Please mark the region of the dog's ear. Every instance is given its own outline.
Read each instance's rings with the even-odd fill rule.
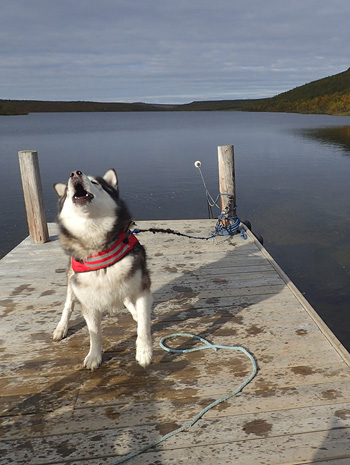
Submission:
[[[62,197],[64,195],[66,188],[66,184],[62,183],[57,183],[53,185],[53,187],[56,192],[58,196],[58,197]]]
[[[113,188],[118,189],[118,179],[116,171],[114,169],[110,169],[104,174],[103,178],[107,183],[113,187]]]

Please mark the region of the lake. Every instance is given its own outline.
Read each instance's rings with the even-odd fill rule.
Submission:
[[[58,181],[66,181],[71,171],[77,168],[88,174],[102,174],[112,166],[118,171],[122,196],[126,199],[135,219],[187,219],[208,217],[204,188],[193,161],[202,160],[202,171],[211,194],[216,197],[218,190],[217,145],[234,144],[235,154],[238,216],[252,222],[253,230],[264,237],[264,245],[346,347],[350,347],[350,117],[267,113],[221,112],[159,112],[153,113],[70,113],[32,114],[25,116],[0,117],[0,166],[1,186],[0,199],[2,236],[0,252],[2,257],[27,235],[27,229],[17,155],[19,150],[38,150],[48,220],[53,222],[56,212],[56,197],[51,185]]]

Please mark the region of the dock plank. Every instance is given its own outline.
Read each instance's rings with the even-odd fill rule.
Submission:
[[[184,463],[221,464],[277,464],[326,463],[341,465],[350,462],[350,356],[264,248],[248,233],[247,241],[239,236],[217,238],[204,241],[167,235],[140,234],[139,240],[146,245],[152,277],[152,288],[155,300],[153,317],[154,361],[145,371],[134,361],[136,328],[127,311],[103,319],[104,354],[102,367],[92,373],[82,368],[82,362],[89,345],[88,332],[78,308],[73,315],[68,337],[57,344],[51,338],[65,299],[65,270],[68,260],[59,247],[55,225],[50,225],[51,243],[34,246],[28,238],[0,261],[1,291],[0,362],[0,455],[4,464],[112,464],[117,458],[159,438],[191,418],[205,405],[235,389],[250,372],[250,362],[241,354],[220,350],[174,355],[163,352],[156,344],[162,336],[177,332],[190,332],[206,337],[214,343],[245,346],[257,357],[259,374],[238,396],[210,411],[192,429],[131,460],[132,464],[180,464]],[[138,226],[143,229],[150,227],[169,228],[197,236],[209,236],[215,223],[210,220],[141,222]],[[184,347],[192,342],[179,338],[171,343]]]

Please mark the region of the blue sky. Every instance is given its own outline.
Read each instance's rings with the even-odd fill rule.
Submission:
[[[350,0],[344,0],[75,0],[3,0],[1,4],[0,31],[0,98],[9,99],[120,101],[130,102],[179,103],[200,100],[253,98],[272,96],[308,82],[344,71],[350,67]]]

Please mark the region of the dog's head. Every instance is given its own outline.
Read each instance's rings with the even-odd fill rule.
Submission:
[[[79,170],[74,171],[71,173],[67,184],[59,183],[54,184],[54,188],[59,198],[58,214],[58,218],[63,225],[73,233],[76,232],[78,238],[82,227],[86,226],[86,221],[95,228],[106,230],[110,230],[115,228],[117,223],[119,223],[118,229],[124,227],[126,222],[130,221],[129,214],[125,205],[119,197],[118,177],[114,169],[110,169],[101,177],[96,177],[88,176]]]
[[[86,175],[79,170],[73,171],[70,175],[67,185],[62,183],[57,183],[53,186],[61,202],[66,202],[67,201],[78,207],[83,207],[97,202],[101,196],[107,198],[105,194],[106,194],[113,199],[118,200],[119,196],[118,179],[117,175],[114,169],[109,169],[104,175],[103,177],[94,177]]]

